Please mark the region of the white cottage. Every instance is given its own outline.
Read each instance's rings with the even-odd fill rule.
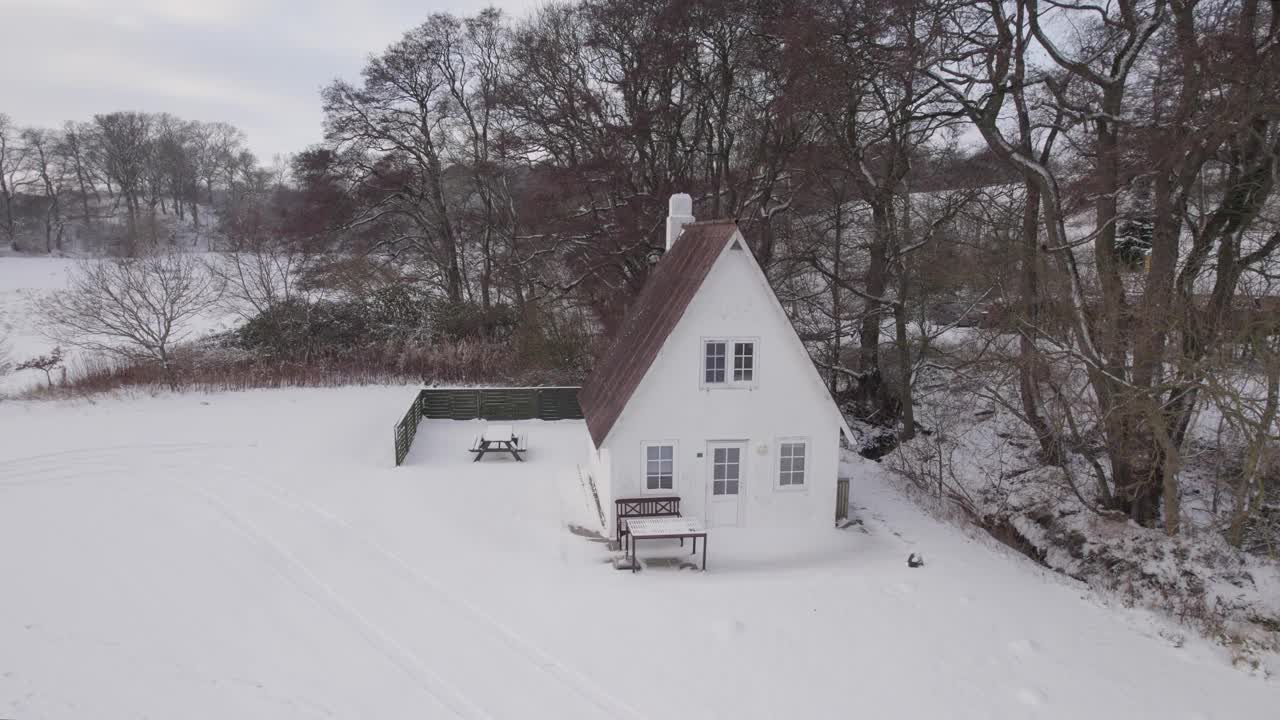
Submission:
[[[592,473],[605,508],[612,508],[614,499],[650,496],[680,496],[682,515],[701,518],[709,526],[818,526],[834,522],[841,432],[850,433],[798,336],[734,221],[694,221],[690,196],[681,193],[670,198],[666,251],[629,311],[613,343],[579,394],[591,438]]]

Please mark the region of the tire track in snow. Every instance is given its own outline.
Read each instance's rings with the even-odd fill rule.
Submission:
[[[0,489],[52,482],[80,479],[94,479],[92,474],[87,475],[82,469],[89,467],[98,472],[104,469],[121,470],[137,469],[138,451],[150,451],[167,459],[193,450],[240,446],[210,443],[142,443],[66,450],[19,457],[0,461],[0,478],[18,478],[0,480]]]
[[[18,465],[35,460],[56,459],[88,454],[92,455],[113,454],[123,451],[132,451],[142,449],[184,450],[202,448],[237,447],[250,447],[219,443],[146,443],[128,444],[63,450],[19,457],[6,460],[0,460],[0,468],[13,465]]]
[[[271,482],[251,480],[250,487],[282,506],[311,514],[338,528],[389,562],[402,573],[449,605],[466,613],[513,651],[590,703],[611,718],[630,718],[641,720],[645,716],[615,696],[598,683],[550,654],[477,606],[450,591],[438,580],[417,569],[401,556],[375,540],[367,537],[349,523],[324,509]]]
[[[475,624],[533,667],[610,717],[644,718],[640,713],[581,672],[562,661],[475,605],[445,588],[439,579],[420,571],[394,551],[362,533],[345,520],[274,483],[253,479],[240,468],[217,461],[199,464],[201,476],[221,470],[244,479],[247,487],[278,505],[319,518],[385,560],[390,568],[431,593],[435,598],[469,616]],[[173,484],[189,488],[214,508],[245,536],[269,550],[271,555],[285,563],[272,562],[292,583],[340,620],[356,627],[369,644],[415,679],[429,694],[459,717],[487,718],[491,716],[402,643],[372,621],[277,538],[243,516],[223,497],[184,478]],[[84,471],[91,467],[96,475],[107,469],[124,472],[136,469],[140,451],[162,456],[165,461],[181,456],[200,455],[197,451],[219,448],[253,449],[252,445],[213,443],[138,443],[51,452],[0,461],[0,477],[16,473],[20,479],[0,483],[0,490],[24,485],[95,479]]]
[[[443,707],[451,711],[456,717],[492,720],[490,715],[430,667],[417,655],[361,612],[330,584],[322,579],[281,541],[233,509],[230,504],[214,493],[188,482],[182,483],[203,498],[245,535],[283,561],[323,594],[323,599],[317,596],[287,570],[280,571],[305,594],[317,602],[336,618],[347,624],[355,626],[361,636],[378,652],[404,671]]]

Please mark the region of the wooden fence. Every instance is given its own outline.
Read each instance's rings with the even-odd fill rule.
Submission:
[[[547,420],[582,419],[583,414],[577,398],[579,388],[575,386],[558,387],[462,388],[423,388],[404,417],[395,427],[395,454],[396,466],[402,464],[413,441],[420,419],[485,420],[512,420],[535,419]]]
[[[839,478],[837,482],[837,498],[835,516],[835,520],[837,524],[844,520],[848,520],[849,498],[849,492],[850,482],[848,478]]]
[[[421,415],[421,394],[415,399],[403,417],[394,427],[394,446],[395,464],[398,466],[403,463],[415,436]]]

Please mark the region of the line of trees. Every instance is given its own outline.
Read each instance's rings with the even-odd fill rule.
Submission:
[[[50,253],[62,250],[70,230],[102,230],[127,251],[135,251],[140,244],[168,241],[156,219],[167,215],[190,226],[196,238],[209,221],[200,217],[201,206],[208,207],[237,188],[253,183],[260,172],[257,159],[247,150],[244,132],[228,124],[187,121],[166,113],[118,112],[95,115],[90,122],[68,122],[61,128],[18,127],[7,115],[0,114],[0,235],[12,249],[40,249]]]

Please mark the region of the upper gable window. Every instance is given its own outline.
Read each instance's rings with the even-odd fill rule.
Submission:
[[[734,382],[752,382],[754,374],[754,342],[734,342]]]
[[[706,384],[717,384],[726,382],[726,343],[722,341],[711,341],[705,343],[705,372],[704,376]]]
[[[703,341],[702,385],[709,387],[749,387],[755,385],[757,368],[757,338],[708,338]]]

